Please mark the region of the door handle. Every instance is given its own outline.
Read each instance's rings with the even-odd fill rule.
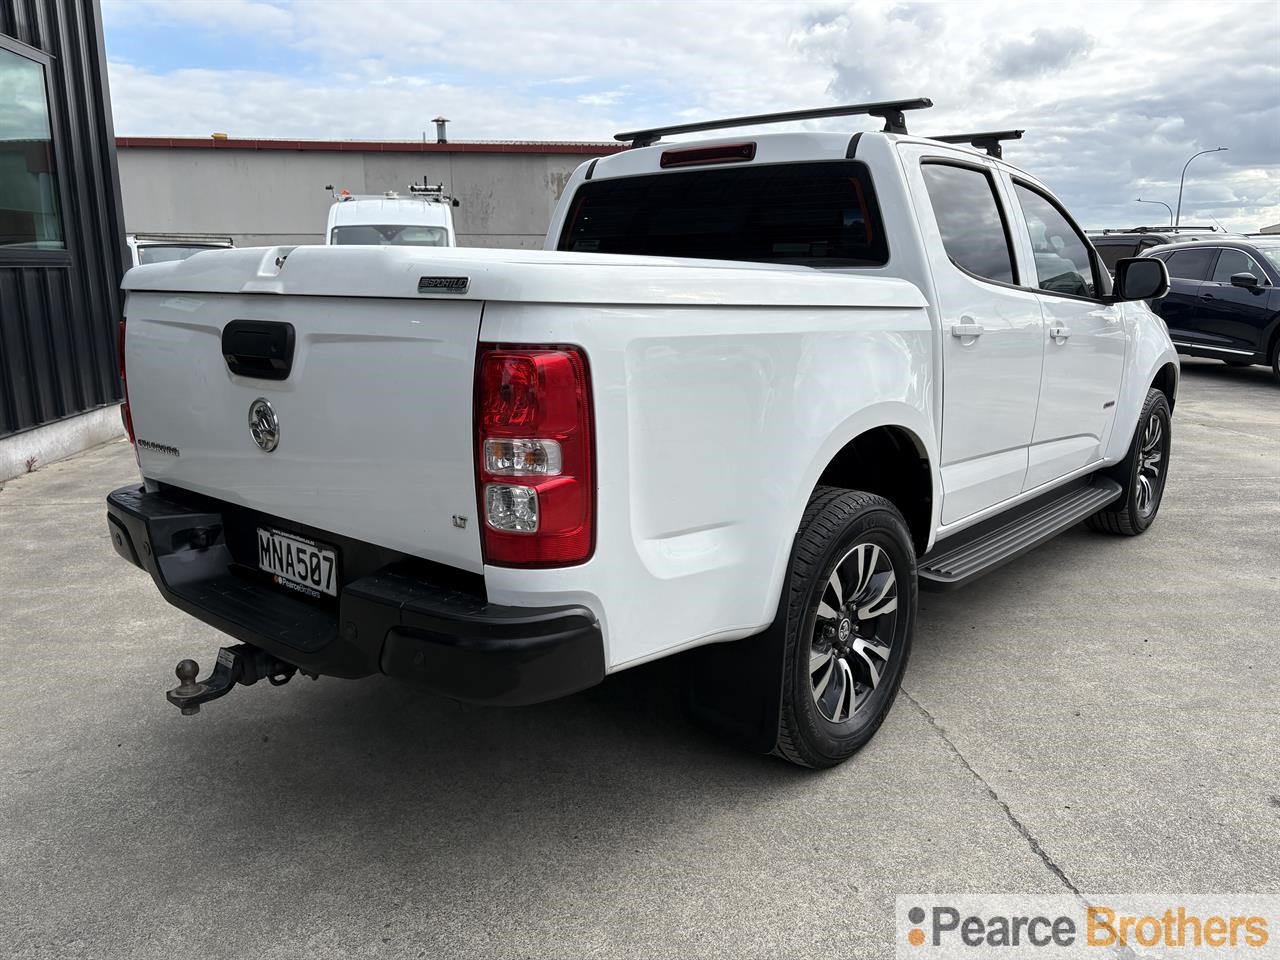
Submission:
[[[979,336],[983,333],[984,329],[982,325],[972,321],[967,318],[963,318],[962,322],[954,324],[951,328],[951,332],[952,336],[961,338],[968,337],[975,337]]]
[[[1209,293],[1201,294],[1201,299],[1209,300],[1213,300],[1217,299],[1213,294]]]
[[[1049,328],[1049,336],[1057,341],[1063,341],[1069,338],[1071,334],[1070,328],[1063,326],[1055,326]]]

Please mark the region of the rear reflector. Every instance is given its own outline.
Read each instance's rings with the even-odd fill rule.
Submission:
[[[550,567],[578,564],[592,556],[595,530],[593,411],[586,357],[579,347],[510,346],[481,344],[477,364],[475,409],[478,501],[483,519],[482,538],[485,562],[495,566]]]
[[[660,159],[660,166],[664,168],[749,161],[755,158],[756,150],[756,142],[743,142],[743,143],[669,150],[663,152]]]
[[[123,401],[121,407],[121,418],[129,440],[131,444],[135,442],[135,435],[128,396],[125,356],[126,332],[126,320],[122,318],[119,324],[118,333],[118,364],[123,396]]]

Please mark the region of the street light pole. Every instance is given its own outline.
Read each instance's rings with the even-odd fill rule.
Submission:
[[[1174,225],[1176,227],[1180,225],[1180,212],[1186,171],[1191,161],[1200,156],[1210,153],[1224,151],[1229,148],[1220,146],[1219,147],[1199,152],[1191,156],[1184,165],[1180,182],[1177,209]]]
[[[1140,198],[1136,198],[1135,202],[1158,204],[1164,206],[1169,213],[1170,226],[1174,226],[1174,213],[1172,208],[1166,203],[1162,201],[1146,200]]]

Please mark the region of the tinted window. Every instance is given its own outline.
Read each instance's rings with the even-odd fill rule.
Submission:
[[[1261,283],[1267,283],[1266,274],[1247,253],[1233,248],[1222,248],[1211,278],[1214,282],[1229,283],[1232,275],[1240,273],[1250,273]]]
[[[1136,255],[1135,245],[1133,241],[1112,241],[1094,240],[1094,246],[1105,266],[1110,272],[1114,272],[1116,263],[1120,259]]]
[[[336,245],[387,245],[410,246],[448,246],[448,232],[444,227],[393,224],[391,225],[356,225],[335,227],[332,232],[332,243]]]
[[[1172,251],[1165,257],[1171,278],[1202,280],[1206,278],[1217,250],[1211,246]]]
[[[1039,288],[1051,292],[1091,298],[1095,293],[1092,262],[1087,245],[1079,231],[1055,205],[1042,195],[1020,184],[1015,184],[1015,192],[1026,220],[1032,246]]]
[[[975,169],[928,162],[921,167],[945,249],[951,261],[964,270],[979,277],[1006,283],[1016,283],[1008,234],[991,179],[986,173]]]
[[[869,174],[861,162],[832,162],[781,164],[688,171],[587,182],[578,189],[559,246],[560,250],[802,264],[819,267],[878,266],[888,261],[888,251]]]
[[[65,245],[59,211],[49,112],[45,92],[44,69],[42,65],[5,49],[0,49],[0,247],[17,247],[41,249],[63,249]]]

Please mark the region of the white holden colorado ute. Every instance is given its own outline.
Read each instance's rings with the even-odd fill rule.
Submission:
[[[1119,260],[1113,281],[1081,229],[1043,183],[999,158],[1002,133],[940,138],[907,135],[903,111],[930,105],[918,99],[626,133],[632,149],[582,165],[568,183],[542,251],[312,246],[228,250],[130,270],[120,343],[128,425],[143,480],[108,496],[108,522],[116,551],[148,572],[167,601],[235,638],[205,679],[184,659],[168,699],[188,714],[239,684],[303,674],[356,678],[383,672],[459,700],[514,706],[564,696],[638,664],[688,650],[689,701],[697,717],[795,763],[818,768],[841,762],[873,737],[895,698],[910,652],[919,588],[957,587],[1082,520],[1110,534],[1139,535],[1155,520],[1167,473],[1179,361],[1164,326],[1143,301],[1163,295],[1169,279],[1160,259]],[[884,118],[884,132],[744,134],[698,142],[660,140],[678,133],[856,113]]]

